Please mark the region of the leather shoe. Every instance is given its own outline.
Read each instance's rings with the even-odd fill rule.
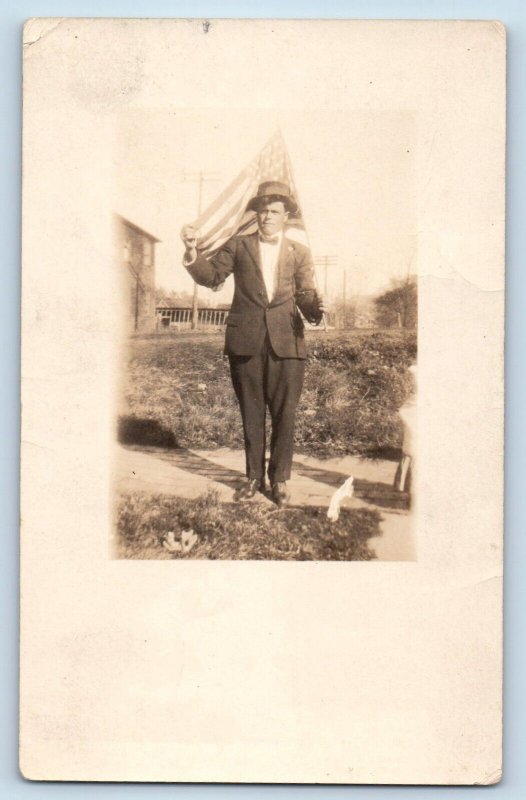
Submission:
[[[276,504],[281,508],[285,507],[289,504],[290,500],[290,494],[288,491],[287,486],[285,482],[277,482],[272,485],[272,497]]]
[[[252,499],[258,491],[263,490],[263,482],[257,479],[249,479],[246,483],[235,492],[234,499],[237,503],[239,501]]]

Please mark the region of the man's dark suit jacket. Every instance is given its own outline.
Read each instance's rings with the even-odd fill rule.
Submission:
[[[278,357],[304,359],[306,355],[303,321],[298,311],[298,306],[309,322],[319,323],[321,318],[315,286],[312,260],[308,248],[283,236],[278,262],[276,290],[273,299],[268,298],[260,265],[258,233],[247,236],[236,236],[230,239],[214,257],[209,261],[199,254],[194,262],[186,267],[197,283],[210,288],[217,288],[233,272],[235,288],[231,310],[226,320],[226,330],[225,352],[229,355],[246,356],[255,355],[261,351],[267,332],[273,350]]]

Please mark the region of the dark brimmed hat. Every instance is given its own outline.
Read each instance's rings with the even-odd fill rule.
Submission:
[[[252,210],[256,211],[264,200],[272,197],[273,199],[282,201],[289,212],[294,213],[299,209],[291,193],[290,188],[287,184],[279,181],[266,181],[259,185],[256,196],[251,199],[247,205],[247,210]]]

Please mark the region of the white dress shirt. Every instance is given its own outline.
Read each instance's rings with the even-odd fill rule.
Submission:
[[[277,269],[283,237],[283,230],[277,234],[278,240],[275,244],[263,242],[259,237],[259,245],[260,263],[263,277],[269,300],[272,300],[277,286]]]

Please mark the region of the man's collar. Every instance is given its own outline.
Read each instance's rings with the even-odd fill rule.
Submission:
[[[282,242],[284,234],[284,229],[275,234],[270,237],[263,237],[262,233],[258,230],[257,234],[258,238],[258,242],[265,243],[265,238],[272,240],[269,242],[275,246],[280,246]]]

